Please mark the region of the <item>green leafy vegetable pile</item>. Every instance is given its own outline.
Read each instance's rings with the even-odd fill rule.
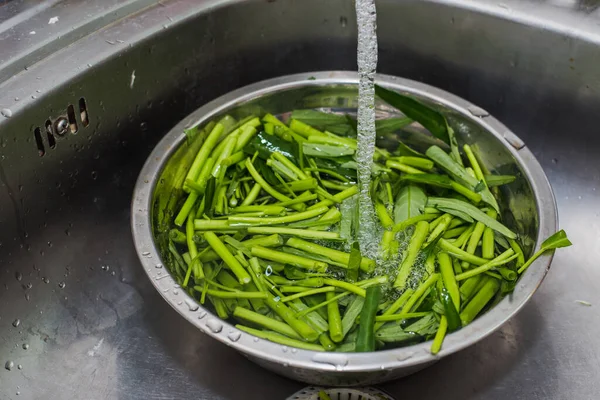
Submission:
[[[545,251],[571,245],[562,230],[546,240],[539,251],[527,261],[516,232],[502,223],[498,186],[513,182],[516,177],[491,175],[470,145],[459,146],[453,131],[443,115],[412,98],[376,86],[376,95],[407,116],[377,121],[378,136],[397,131],[416,121],[445,144],[431,145],[423,154],[399,141],[395,150],[377,148],[373,162],[371,194],[381,229],[373,233],[381,243],[376,260],[362,256],[356,239],[358,228],[356,141],[356,122],[351,116],[308,110],[295,110],[285,122],[270,114],[249,117],[238,121],[229,116],[186,131],[189,149],[178,161],[174,186],[183,194],[173,215],[161,214],[168,222],[168,230],[158,229],[167,243],[163,257],[176,281],[202,304],[209,303],[219,317],[235,321],[239,329],[258,337],[292,347],[320,351],[365,352],[433,339],[431,351],[437,354],[447,333],[462,328],[513,289],[520,274]]]

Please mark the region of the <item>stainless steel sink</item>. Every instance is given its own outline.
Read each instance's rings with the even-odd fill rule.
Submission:
[[[86,6],[57,0],[35,10],[26,1],[14,0],[0,7],[0,187],[0,367],[14,365],[0,370],[0,399],[149,399],[153,398],[282,399],[302,386],[258,368],[231,349],[198,332],[165,304],[145,277],[134,252],[129,225],[129,212],[133,185],[142,164],[156,142],[185,115],[215,97],[254,81],[297,72],[355,69],[356,33],[353,2],[345,0],[205,1],[180,0],[87,2]],[[540,160],[555,189],[561,224],[576,245],[558,253],[544,285],[520,314],[487,339],[421,372],[381,387],[395,397],[467,399],[589,399],[597,397],[600,349],[598,305],[600,214],[600,144],[596,122],[600,101],[600,18],[592,2],[558,1],[403,1],[379,0],[380,72],[427,82],[482,106],[517,134]],[[59,22],[47,24],[55,15]]]

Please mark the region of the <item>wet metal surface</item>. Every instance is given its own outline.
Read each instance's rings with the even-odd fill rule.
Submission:
[[[129,212],[133,185],[144,160],[157,141],[182,117],[207,101],[233,89],[258,80],[301,71],[355,69],[355,24],[351,1],[306,1],[245,2],[201,16],[202,9],[227,2],[174,0],[153,7],[84,39],[0,84],[0,109],[11,109],[11,118],[0,116],[0,399],[284,399],[303,386],[263,370],[230,348],[198,332],[166,304],[144,276],[134,251],[129,225]],[[597,111],[600,106],[598,11],[588,2],[530,2],[449,1],[380,1],[380,72],[424,81],[467,99],[501,120],[524,141],[541,163],[555,190],[561,224],[575,245],[558,252],[547,277],[525,309],[490,337],[412,376],[381,386],[395,398],[448,399],[595,399],[600,391],[599,291],[600,173]],[[54,120],[83,95],[89,103],[90,126],[62,139],[40,159],[32,132],[50,117]],[[130,89],[133,70],[137,78]]]

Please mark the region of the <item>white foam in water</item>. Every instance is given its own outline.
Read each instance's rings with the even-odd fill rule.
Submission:
[[[359,231],[358,236],[362,254],[370,258],[376,259],[378,241],[376,216],[369,191],[371,179],[371,170],[374,155],[376,134],[375,129],[374,82],[377,60],[376,9],[374,0],[356,0],[355,4],[356,8],[358,31],[357,61],[360,81],[359,86],[358,108],[357,117],[358,122],[357,127],[358,146],[356,155],[360,191],[359,198]]]

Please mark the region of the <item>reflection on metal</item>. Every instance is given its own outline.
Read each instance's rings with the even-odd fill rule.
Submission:
[[[6,30],[5,22],[15,16],[10,6],[37,6],[48,2],[14,0],[0,9],[0,107],[13,110],[9,119],[0,116],[0,163],[4,168],[9,189],[0,184],[0,204],[11,204],[11,195],[19,208],[0,206],[0,366],[10,359],[24,370],[0,368],[0,398],[88,399],[91,393],[102,399],[194,398],[229,399],[282,399],[304,386],[245,361],[236,351],[203,334],[172,310],[143,275],[132,244],[129,217],[134,181],[151,148],[180,118],[214,98],[251,82],[297,72],[356,68],[356,31],[352,0],[254,1],[205,0],[150,0],[144,10],[122,19],[124,14],[103,18],[118,5],[131,6],[136,0],[69,1],[34,18],[17,16]],[[527,397],[552,400],[597,398],[600,336],[588,333],[600,329],[594,310],[600,299],[597,287],[600,227],[600,181],[597,112],[600,107],[599,11],[588,14],[550,1],[502,0],[511,10],[501,9],[494,0],[379,1],[380,72],[409,78],[443,88],[483,107],[517,133],[541,162],[555,190],[562,226],[576,245],[556,254],[551,273],[526,307],[497,332],[420,373],[381,387],[398,399],[498,399]],[[77,96],[84,95],[91,114],[90,128],[68,138],[41,159],[37,154],[48,150],[43,123],[50,116],[56,118],[71,103],[79,115]],[[86,354],[104,337],[102,348],[93,358]],[[419,355],[406,352],[388,356],[403,359]],[[578,297],[595,305],[589,308],[573,302]],[[128,87],[133,69],[138,77],[132,90]],[[60,23],[47,25],[48,18],[58,15]],[[82,35],[79,23],[94,27]],[[18,317],[22,321],[18,329],[10,324]],[[207,320],[208,316],[199,311],[196,318]]]

